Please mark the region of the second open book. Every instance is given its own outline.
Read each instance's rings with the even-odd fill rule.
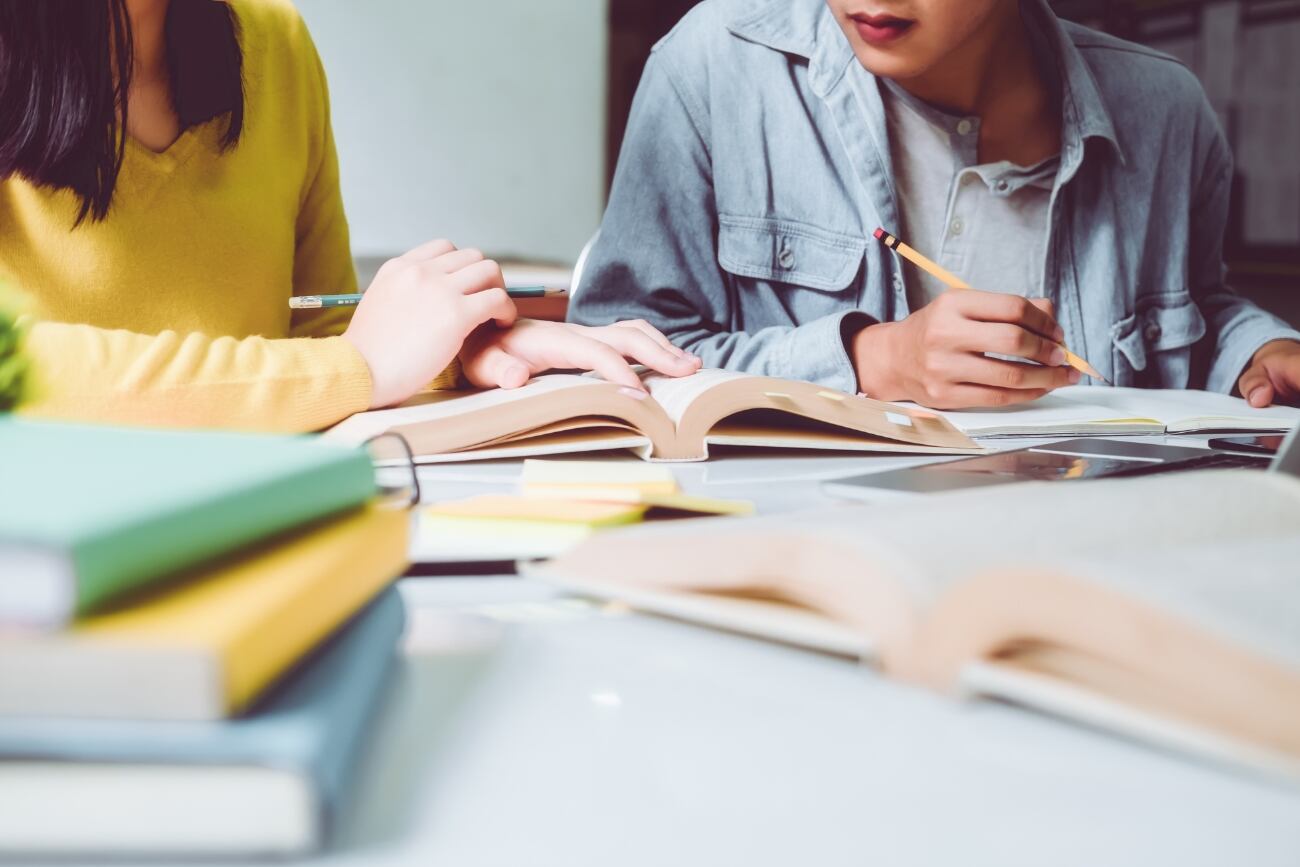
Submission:
[[[1300,776],[1300,480],[1280,474],[1241,471],[1174,474],[1137,480],[1026,484],[923,498],[904,505],[844,507],[797,515],[653,525],[595,536],[564,556],[527,571],[567,588],[671,616],[873,662],[890,676],[953,693],[1003,699],[1177,749],[1289,776]]]
[[[936,412],[971,437],[1033,436],[1146,435],[1224,432],[1283,432],[1300,422],[1300,409],[1283,406],[1252,408],[1245,400],[1225,394],[1196,390],[1148,389],[1075,385],[1061,388],[1030,403],[1001,408]]]

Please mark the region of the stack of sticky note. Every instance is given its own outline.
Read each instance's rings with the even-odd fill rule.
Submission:
[[[494,494],[436,503],[423,509],[419,547],[432,558],[440,555],[449,559],[524,559],[549,557],[563,552],[592,533],[650,518],[753,513],[752,502],[694,496],[683,493],[670,467],[640,462],[525,460],[519,494]]]
[[[388,586],[406,564],[409,518],[378,503],[369,454],[301,438],[95,428],[0,419],[0,454],[10,455],[0,493],[0,853],[93,857],[291,854],[319,847],[345,788],[349,766],[380,693],[403,623],[402,602]]]

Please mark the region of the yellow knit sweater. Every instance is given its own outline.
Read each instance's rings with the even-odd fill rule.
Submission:
[[[28,298],[26,351],[31,363],[31,394],[21,411],[36,416],[150,425],[305,431],[324,427],[369,406],[372,383],[364,360],[340,335],[349,317],[348,309],[291,312],[286,303],[290,295],[356,292],[323,71],[304,23],[287,0],[233,0],[244,52],[246,111],[243,135],[233,150],[219,150],[224,116],[186,131],[162,154],[129,140],[108,218],[73,227],[78,202],[70,192],[39,188],[18,177],[0,181],[0,278]]]

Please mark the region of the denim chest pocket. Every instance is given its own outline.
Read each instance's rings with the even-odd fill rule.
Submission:
[[[1186,291],[1151,294],[1138,298],[1134,313],[1112,327],[1113,360],[1116,385],[1161,388],[1187,388],[1191,378],[1193,346],[1205,336],[1207,329],[1205,320],[1198,306]]]
[[[802,223],[787,220],[719,215],[718,263],[722,268],[736,277],[807,288],[822,293],[840,293],[849,288],[863,264],[866,243],[864,238],[829,231]],[[839,306],[843,301],[837,294],[828,300]]]

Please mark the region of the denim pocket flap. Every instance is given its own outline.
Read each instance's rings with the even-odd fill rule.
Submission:
[[[1199,341],[1205,334],[1207,329],[1205,320],[1195,301],[1186,293],[1168,293],[1139,299],[1136,312],[1115,325],[1112,329],[1113,343],[1126,357],[1133,370],[1146,370],[1150,354],[1185,348]]]
[[[865,250],[865,238],[831,232],[797,222],[768,218],[751,218],[720,215],[718,260],[721,267],[738,276],[774,282],[788,283],[824,291],[838,291],[847,287],[862,266]]]

